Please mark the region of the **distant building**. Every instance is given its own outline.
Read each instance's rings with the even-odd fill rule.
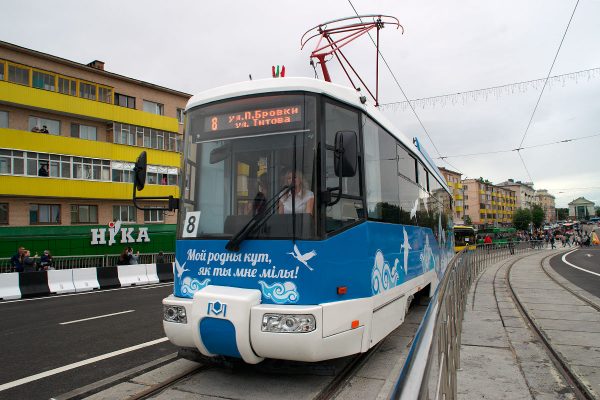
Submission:
[[[512,179],[508,179],[507,181],[497,184],[497,186],[508,189],[512,190],[515,194],[516,198],[516,209],[522,208],[523,209],[530,209],[536,203],[535,198],[535,191],[533,188],[533,182],[527,182],[515,181]]]
[[[466,213],[471,219],[473,224],[481,228],[493,226],[508,226],[512,225],[512,220],[516,207],[516,199],[515,192],[508,188],[498,186],[482,179],[467,179],[462,181],[464,197],[464,205]]]
[[[535,192],[534,200],[536,204],[540,205],[544,211],[545,217],[545,222],[552,223],[556,223],[556,218],[555,197],[549,193],[547,189],[540,189]]]
[[[464,200],[464,196],[463,185],[461,181],[461,174],[457,172],[453,171],[447,169],[442,167],[438,167],[440,171],[446,180],[446,182],[451,190],[454,201],[454,213],[455,211],[454,220],[455,224],[460,224],[464,223],[465,211]]]
[[[147,186],[141,196],[179,196],[183,110],[189,98],[188,94],[106,71],[101,60],[83,64],[0,41],[0,193],[0,257],[10,256],[21,245],[40,253],[47,248],[55,255],[117,254],[140,232],[149,231],[149,243],[142,239],[133,245],[142,252],[174,251],[176,214],[157,210],[139,211],[132,204],[133,165],[138,155],[144,150],[148,153]],[[103,244],[112,221],[123,223],[115,245]],[[145,202],[146,207],[156,206],[156,202]],[[139,68],[147,67],[141,60]]]
[[[569,217],[578,220],[589,219],[590,217],[595,215],[595,203],[584,198],[584,197],[580,197],[567,204],[569,205]]]

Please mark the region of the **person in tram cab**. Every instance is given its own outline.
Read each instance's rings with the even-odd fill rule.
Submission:
[[[313,216],[314,202],[314,196],[313,192],[306,188],[306,185],[302,173],[298,170],[295,174],[295,180],[293,190],[291,190],[280,200],[279,209],[280,214],[292,214],[292,192],[295,192],[295,207],[296,213],[307,213]],[[292,185],[293,175],[293,171],[288,171],[286,174],[286,185]]]
[[[262,213],[266,207],[268,190],[267,191],[266,173],[258,177],[257,182],[257,192],[253,200],[249,204],[249,211],[251,215],[256,215]]]

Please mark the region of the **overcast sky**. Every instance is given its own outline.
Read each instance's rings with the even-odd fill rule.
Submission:
[[[0,14],[0,40],[83,63],[98,59],[104,61],[106,70],[193,94],[216,86],[246,80],[251,73],[254,79],[270,77],[271,65],[286,65],[287,76],[315,76],[308,62],[312,44],[300,51],[300,38],[305,31],[325,21],[355,15],[349,1],[159,1],[155,0],[51,1],[18,0],[5,3]],[[381,50],[409,100],[474,90],[543,78],[547,76],[577,0],[417,1],[381,1],[351,0],[360,14],[383,14],[398,17],[405,30],[384,29],[381,33]],[[415,110],[442,156],[447,156],[513,149],[519,146],[542,88],[538,83],[415,105]],[[600,72],[596,71],[554,81],[546,87],[524,142],[523,147],[600,134]],[[522,150],[521,154],[537,189],[547,188],[556,197],[557,206],[565,207],[572,199],[583,196],[600,206],[600,135],[583,140]],[[580,0],[552,72],[556,76],[600,67],[600,0]],[[482,177],[496,183],[509,179],[528,181],[529,177],[516,152],[447,158],[451,165],[437,159],[438,165],[457,170],[470,178]],[[417,136],[434,158],[440,156],[409,108],[397,106],[384,108],[385,114],[410,137]],[[360,71],[372,82],[375,57],[373,46],[367,37],[352,44],[346,53]],[[383,65],[380,74],[380,103],[403,101],[405,97]],[[345,85],[349,84],[331,61],[332,81]]]

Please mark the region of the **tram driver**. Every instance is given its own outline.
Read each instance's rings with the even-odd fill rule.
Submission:
[[[296,213],[305,213],[313,215],[314,205],[314,196],[313,192],[306,188],[306,184],[303,175],[300,171],[295,171],[295,177],[294,188],[287,193],[279,202],[279,214],[292,214],[292,193],[295,193],[295,205]],[[293,175],[293,171],[288,171],[286,174],[285,179],[287,186],[292,185]]]

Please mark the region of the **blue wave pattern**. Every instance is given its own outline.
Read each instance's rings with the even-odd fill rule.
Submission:
[[[208,285],[210,281],[207,277],[204,281],[200,282],[198,279],[192,278],[188,276],[183,279],[181,283],[181,292],[186,295],[190,294],[192,298],[194,293],[202,289]]]
[[[269,299],[278,304],[288,304],[297,303],[299,299],[299,294],[296,286],[292,281],[287,281],[282,283],[276,282],[270,285],[263,281],[258,281],[259,285],[261,286],[261,290],[264,297]]]
[[[372,294],[378,294],[397,286],[399,278],[397,268],[399,260],[397,258],[394,265],[391,269],[389,265],[385,260],[381,250],[376,250],[375,259],[372,272]]]

